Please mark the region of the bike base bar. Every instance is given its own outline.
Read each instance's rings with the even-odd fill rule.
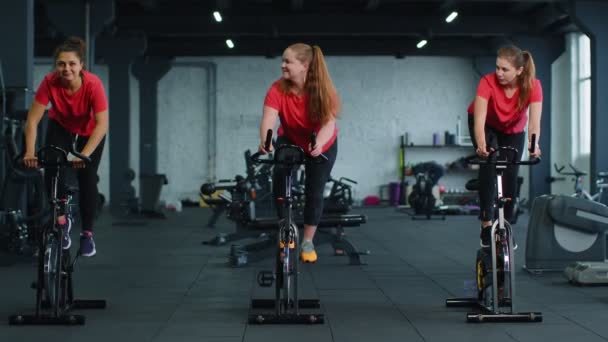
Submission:
[[[251,324],[324,324],[324,314],[283,314],[279,315],[273,314],[250,314],[248,322]]]
[[[9,317],[9,325],[85,325],[85,316],[81,315],[76,315],[66,314],[61,316],[47,315],[14,315]]]
[[[538,312],[505,313],[467,313],[467,323],[490,323],[513,322],[542,322],[542,313]]]
[[[276,300],[274,299],[251,299],[251,308],[270,309],[275,308]],[[320,299],[299,299],[298,304],[299,308],[306,309],[316,309],[320,308]],[[290,308],[293,308],[293,303],[294,302],[290,301]]]
[[[80,300],[74,300],[69,308],[74,309],[105,309],[106,307],[106,301],[104,300],[84,300],[78,299]]]

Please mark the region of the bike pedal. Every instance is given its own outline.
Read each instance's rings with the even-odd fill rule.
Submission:
[[[258,285],[261,287],[270,287],[274,284],[275,277],[274,273],[271,271],[260,271],[258,274],[257,279]]]
[[[295,243],[294,241],[290,241],[289,244],[289,248],[291,249],[295,249]],[[282,250],[283,249],[285,245],[283,241],[280,241],[279,246]]]

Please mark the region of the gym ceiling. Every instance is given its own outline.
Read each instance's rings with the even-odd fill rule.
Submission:
[[[578,30],[567,11],[568,1],[542,1],[430,0],[424,1],[402,0],[115,0],[114,5],[114,19],[100,35],[105,36],[145,35],[147,43],[146,56],[257,56],[278,57],[287,45],[298,41],[321,46],[326,55],[391,55],[397,57],[412,55],[463,56],[492,55],[497,47],[519,36],[551,37]],[[52,48],[64,38],[48,18],[46,8],[49,0],[35,0],[35,38],[36,56],[49,56]],[[445,19],[453,10],[458,12],[457,19],[447,24]],[[213,15],[214,10],[221,12],[222,22],[217,22]],[[421,39],[429,42],[422,48],[416,48]],[[225,43],[230,38],[235,46],[231,50]]]

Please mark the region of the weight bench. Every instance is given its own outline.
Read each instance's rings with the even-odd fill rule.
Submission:
[[[350,227],[356,227],[367,222],[367,217],[364,215],[351,214],[347,215],[323,215],[318,226],[318,234],[315,239],[317,245],[329,242],[331,243],[337,255],[348,255],[350,265],[362,265],[360,255],[367,255],[371,253],[368,250],[364,251],[359,251],[346,236],[343,228]],[[243,266],[249,262],[260,260],[272,255],[271,247],[276,245],[275,236],[279,220],[276,218],[261,218],[248,222],[243,228],[249,232],[262,237],[259,241],[244,245],[233,245],[231,249],[231,260],[236,261],[240,256],[242,261],[232,266]],[[303,227],[303,218],[297,218],[295,222],[299,227]],[[243,253],[247,254],[247,258],[242,258]]]

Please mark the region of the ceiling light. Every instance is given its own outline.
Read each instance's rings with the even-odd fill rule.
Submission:
[[[450,23],[458,16],[458,12],[454,11],[453,11],[446,17],[445,21],[448,23]]]
[[[423,39],[424,40],[420,40],[417,44],[418,45],[416,45],[418,49],[419,47],[419,49],[423,47],[427,44],[427,40]]]
[[[222,17],[219,11],[214,11],[213,14],[214,17],[217,22],[222,22]]]
[[[234,44],[232,40],[231,39],[227,39],[226,41],[226,45],[231,49],[234,48]]]

